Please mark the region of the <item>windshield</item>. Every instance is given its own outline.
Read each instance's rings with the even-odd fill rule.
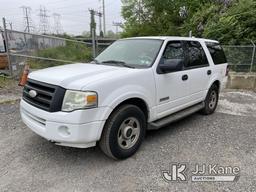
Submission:
[[[160,49],[163,41],[162,40],[142,39],[128,39],[124,40],[119,40],[115,42],[111,45],[105,50],[97,57],[96,56],[95,62],[108,65],[108,64],[111,65],[119,63],[126,64],[126,66],[131,66],[136,68],[140,68],[149,67],[152,65],[155,60]]]

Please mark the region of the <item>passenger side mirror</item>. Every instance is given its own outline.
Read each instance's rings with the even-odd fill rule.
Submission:
[[[164,73],[168,73],[177,71],[181,71],[183,67],[184,60],[182,59],[163,59],[163,62],[160,63],[159,68],[159,72],[163,74]]]

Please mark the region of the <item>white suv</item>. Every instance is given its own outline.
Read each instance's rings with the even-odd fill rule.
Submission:
[[[28,81],[24,88],[23,97],[20,104],[21,116],[25,124],[37,134],[58,145],[82,148],[92,147],[98,143],[103,152],[114,159],[124,159],[134,154],[141,144],[147,129],[157,129],[200,110],[203,114],[210,114],[215,111],[218,101],[218,94],[227,71],[227,63],[223,50],[217,41],[193,38],[173,37],[139,37],[119,40],[111,45],[92,62],[87,64],[80,63],[54,67],[33,72],[29,76]]]

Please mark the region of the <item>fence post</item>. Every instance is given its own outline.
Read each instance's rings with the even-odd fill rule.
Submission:
[[[95,59],[96,55],[96,39],[95,35],[96,37],[95,33],[95,29],[91,29],[93,30],[92,37],[92,49],[93,55],[93,59]]]
[[[8,36],[7,32],[6,21],[4,17],[2,19],[3,23],[4,35],[4,43],[6,51],[8,65],[10,76],[12,76],[12,67],[10,59],[9,48]]]
[[[252,72],[253,68],[255,55],[256,47],[255,43],[252,41],[251,42],[253,45],[253,50],[251,63],[250,72]]]

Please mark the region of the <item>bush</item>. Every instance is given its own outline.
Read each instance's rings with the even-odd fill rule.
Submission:
[[[28,60],[28,64],[30,64],[31,68],[37,69],[50,67],[60,65],[71,63],[83,62],[87,62],[91,60],[92,58],[91,49],[86,46],[86,45],[78,43],[70,42],[66,42],[66,45],[52,48],[48,48],[43,50],[40,50],[34,53],[34,56],[40,57],[53,59],[57,59],[67,61],[66,63],[62,62],[44,60],[36,59],[30,59]]]

